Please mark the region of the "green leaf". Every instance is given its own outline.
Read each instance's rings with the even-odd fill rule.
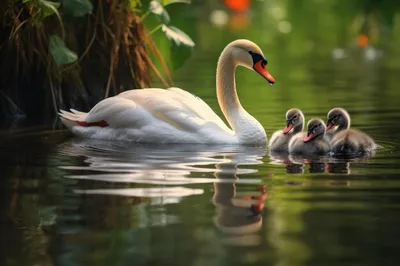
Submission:
[[[149,11],[159,17],[161,22],[165,24],[168,24],[170,21],[170,17],[168,13],[160,2],[155,0],[152,0],[149,5]]]
[[[178,3],[182,3],[189,4],[192,2],[189,0],[162,0],[162,4],[165,6],[171,4]]]
[[[178,28],[171,26],[166,26],[164,23],[161,28],[164,33],[171,42],[171,59],[173,68],[176,69],[182,66],[191,55],[193,51],[195,44],[191,38]]]
[[[168,26],[164,24],[162,26],[162,31],[165,33],[169,40],[172,40],[175,44],[179,46],[182,44],[186,46],[193,47],[195,46],[195,44],[191,38],[182,31],[177,28],[172,26]]]
[[[62,3],[63,9],[66,13],[67,14],[76,17],[81,17],[87,14],[92,12],[93,8],[93,6],[90,0],[63,0]]]
[[[60,3],[56,2],[48,1],[44,0],[40,0],[39,3],[40,9],[41,7],[41,12],[42,18],[45,18],[54,14],[58,14],[58,10],[56,10],[60,7]]]
[[[138,5],[140,3],[136,0],[129,0],[129,7],[134,10]]]
[[[63,65],[70,64],[76,61],[78,58],[77,54],[66,47],[66,46],[62,39],[57,35],[51,35],[49,41],[49,50],[53,58],[57,65]]]
[[[171,43],[170,51],[171,59],[172,66],[174,70],[175,70],[181,67],[187,60],[192,54],[193,50],[192,47],[186,46],[179,46],[174,43]]]

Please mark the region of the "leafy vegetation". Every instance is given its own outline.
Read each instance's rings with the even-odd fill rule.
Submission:
[[[46,112],[49,106],[53,106],[55,112],[62,108],[73,106],[87,108],[103,98],[120,92],[124,90],[149,86],[152,72],[166,86],[172,85],[169,70],[164,58],[152,39],[152,34],[161,29],[171,42],[171,49],[184,46],[191,47],[195,45],[191,38],[183,32],[170,24],[171,19],[164,6],[179,3],[189,4],[189,1],[175,0],[164,1],[118,0],[103,1],[99,0],[10,0],[0,4],[0,13],[5,14],[1,26],[3,30],[0,34],[0,55],[3,60],[0,63],[1,86],[0,90],[7,98],[7,103],[11,100],[26,113],[41,116],[40,110]],[[159,24],[154,28],[148,30],[143,23],[150,15],[159,18]],[[163,72],[156,68],[154,57],[160,62]]]

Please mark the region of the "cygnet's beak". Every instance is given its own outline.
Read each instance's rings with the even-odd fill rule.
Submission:
[[[289,131],[293,128],[293,124],[290,120],[286,125],[284,129],[283,130],[283,134],[287,134],[289,132],[291,132]]]
[[[326,129],[327,130],[331,129],[334,125],[333,123],[328,121],[328,123]]]
[[[313,135],[312,133],[308,133],[307,135],[303,140],[304,143],[306,143],[310,141],[312,139]]]

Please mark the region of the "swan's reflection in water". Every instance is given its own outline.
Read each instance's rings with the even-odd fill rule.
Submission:
[[[262,159],[265,155],[266,151],[265,147],[255,147],[220,145],[166,145],[140,144],[128,145],[124,143],[107,142],[96,140],[86,140],[72,139],[59,146],[58,153],[76,158],[81,162],[60,167],[66,172],[65,179],[70,180],[79,180],[80,184],[72,189],[74,194],[83,195],[93,203],[84,210],[90,212],[89,208],[100,210],[107,207],[106,198],[114,202],[116,197],[134,198],[133,205],[138,206],[138,227],[143,228],[148,228],[162,224],[153,222],[160,217],[160,211],[165,216],[163,226],[173,223],[180,223],[184,217],[169,210],[166,205],[171,204],[180,204],[184,197],[206,194],[203,184],[214,184],[212,200],[216,208],[214,217],[210,216],[216,226],[224,235],[223,242],[235,245],[257,245],[260,241],[259,231],[262,224],[262,211],[266,197],[266,193],[259,179],[250,178],[245,176],[259,171],[249,166],[262,164]],[[158,217],[154,217],[154,210],[144,206],[157,206]],[[99,222],[107,218],[98,217],[93,219]],[[110,229],[111,222],[107,222],[107,226],[102,228]],[[100,211],[104,216],[112,214],[112,210],[106,214]],[[106,219],[115,220],[116,217],[109,217]],[[244,187],[238,189],[238,184]]]
[[[226,156],[234,156],[238,157],[237,164],[249,165],[261,163],[257,160],[265,154],[265,148],[245,147],[222,145],[184,145],[180,144],[162,145],[141,144],[129,145],[125,143],[113,143],[95,140],[87,140],[83,141],[73,140],[63,144],[59,151],[62,154],[70,156],[82,156],[86,165],[78,166],[74,165],[60,167],[66,170],[74,170],[84,172],[84,174],[79,174],[67,175],[66,178],[81,179],[114,182],[152,184],[166,184],[170,185],[200,183],[207,183],[216,182],[213,173],[221,171],[228,174],[230,170],[220,170],[215,168],[215,164],[228,163],[232,160]],[[243,168],[235,170],[235,174],[247,174],[255,172],[257,170]],[[238,181],[252,183],[260,181],[258,180],[243,179]]]
[[[256,187],[251,191],[239,192],[236,187],[235,182],[218,182],[214,184],[214,191],[213,202],[216,207],[216,214],[213,219],[215,224],[224,234],[223,242],[231,245],[250,246],[259,245],[261,241],[261,237],[258,233],[262,225],[262,211],[264,207],[264,202],[267,197],[264,184]],[[241,160],[240,156],[231,155],[226,157],[232,161],[229,163],[221,163],[216,165],[220,171],[216,172],[215,176],[217,180],[230,180],[234,181],[238,180],[236,173],[238,170],[237,166]],[[258,156],[262,158],[263,154],[261,152]],[[259,161],[260,165],[263,162]]]

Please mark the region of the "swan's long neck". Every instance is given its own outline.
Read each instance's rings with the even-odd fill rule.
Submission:
[[[227,119],[230,125],[234,127],[232,123],[233,122],[232,117],[233,111],[237,111],[239,109],[243,109],[238,98],[235,81],[235,75],[236,64],[229,50],[225,49],[218,60],[217,71],[216,78],[217,76],[217,82],[216,86],[217,90],[217,99],[222,111]]]
[[[246,111],[245,111],[240,102],[237,94],[235,80],[235,70],[238,64],[233,56],[232,51],[233,48],[227,47],[222,53],[218,61],[216,78],[217,77],[216,87],[217,89],[217,99],[223,113],[231,127],[236,134],[240,142],[245,143],[254,142],[265,143],[267,140],[265,131],[259,122]]]

